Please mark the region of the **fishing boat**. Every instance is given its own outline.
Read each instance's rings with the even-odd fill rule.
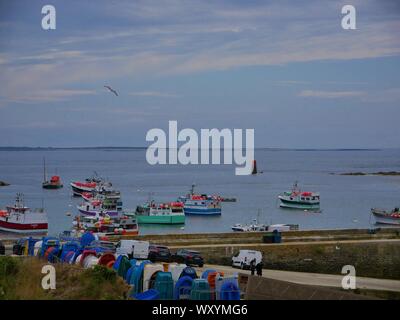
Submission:
[[[122,214],[122,208],[123,202],[118,198],[105,196],[103,197],[96,197],[77,206],[78,210],[82,215],[95,216],[98,214],[104,214],[109,216],[114,217],[118,216]]]
[[[116,199],[120,199],[121,195],[120,191],[117,191],[113,189],[113,188],[109,186],[99,185],[91,192],[83,192],[81,193],[81,197],[86,201],[91,201],[95,199],[95,198],[104,200],[103,199],[107,198],[112,199],[110,198]]]
[[[236,224],[230,228],[234,231],[239,232],[260,232],[264,231],[271,232],[275,231],[275,230],[280,232],[297,230],[299,229],[299,225],[295,224],[271,224],[273,225],[258,224],[256,221],[252,224],[248,225]]]
[[[214,195],[199,194],[195,194],[194,189],[195,185],[193,184],[188,194],[184,196],[180,196],[178,199],[178,202],[182,202],[184,205],[184,211],[185,215],[221,215],[221,203],[224,199],[222,197]]]
[[[23,196],[22,194],[17,194],[15,204],[12,206],[7,206],[5,210],[0,210],[0,230],[9,232],[22,233],[47,233],[48,227],[48,223],[47,216],[43,209],[38,209],[32,210],[28,207],[24,205]]]
[[[377,224],[379,224],[400,225],[400,209],[397,207],[390,211],[385,210],[376,208],[371,208],[371,212],[375,219]]]
[[[284,192],[283,194],[278,196],[280,203],[280,207],[283,208],[299,209],[308,210],[318,210],[320,207],[320,197],[319,193],[314,192],[302,191],[299,189],[297,181],[293,186],[291,191]]]
[[[78,216],[74,218],[73,225],[73,229],[75,233],[82,234],[85,232],[91,232],[99,236],[109,236],[118,235],[133,236],[139,234],[139,229],[137,221],[135,217],[122,216],[115,218],[113,218],[105,214],[97,214],[94,216]]]
[[[90,192],[88,193],[95,191],[97,187],[101,185],[105,185],[105,184],[102,178],[98,177],[97,173],[95,173],[93,177],[89,178],[88,178],[83,182],[79,181],[71,182],[70,184],[72,188],[73,194],[75,196],[80,196],[85,192]],[[110,182],[109,185],[111,185]]]
[[[218,195],[207,195],[207,197],[213,198],[221,202],[235,202],[238,200],[234,197],[226,197]],[[191,198],[192,195],[195,195],[194,189],[196,185],[194,184],[192,184],[189,193],[183,196],[178,197],[178,201],[183,202],[183,203],[187,200]]]
[[[184,202],[184,211],[185,215],[203,215],[207,216],[216,215],[221,215],[222,212],[221,207],[221,201],[211,196],[203,195],[191,195],[189,199]]]
[[[266,231],[268,226],[261,224],[254,223],[249,225],[236,224],[231,227],[232,230],[238,232],[255,232]]]
[[[89,182],[91,181],[81,182],[77,181],[75,182],[71,182],[70,184],[72,188],[73,194],[75,196],[80,196],[85,192],[90,192],[90,193],[94,191],[97,185],[97,182]]]
[[[42,184],[42,188],[47,189],[59,189],[63,187],[60,176],[56,175],[52,176],[49,181],[47,178],[46,170],[46,166],[45,159],[43,160],[44,168],[44,179]]]
[[[139,224],[185,224],[185,215],[183,207],[184,207],[183,203],[181,202],[162,203],[158,204],[151,200],[142,205],[137,207],[135,213],[135,215]]]

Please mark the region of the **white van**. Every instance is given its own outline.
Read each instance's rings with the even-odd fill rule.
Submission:
[[[148,241],[130,240],[120,240],[117,245],[116,248],[116,255],[125,255],[129,257],[131,259],[146,259],[148,258],[149,250],[149,245],[150,245]]]
[[[251,261],[255,259],[256,264],[260,263],[262,260],[262,254],[260,251],[250,250],[240,250],[239,253],[232,257],[232,267],[240,267],[241,269],[245,269],[250,267],[250,265]]]

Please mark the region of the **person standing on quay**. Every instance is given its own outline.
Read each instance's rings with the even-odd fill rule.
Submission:
[[[256,264],[256,259],[252,259],[254,260],[251,260],[250,265],[251,275],[254,275],[255,274]]]
[[[261,260],[256,266],[257,276],[262,276],[262,272],[263,264]]]

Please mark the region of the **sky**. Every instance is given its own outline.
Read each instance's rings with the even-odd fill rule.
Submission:
[[[146,133],[153,128],[168,129],[168,120],[178,120],[178,129],[189,128],[196,129],[227,128],[255,129],[255,147],[298,148],[399,148],[400,90],[400,2],[385,0],[238,1],[145,0],[141,1],[36,0],[0,0],[0,146],[62,147],[103,146],[147,146]],[[351,4],[356,8],[356,30],[345,30],[341,27],[342,5]],[[42,30],[42,7],[48,3],[56,7],[56,30]],[[118,98],[103,86],[109,85],[120,93]]]

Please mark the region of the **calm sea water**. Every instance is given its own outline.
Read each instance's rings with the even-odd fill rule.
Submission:
[[[71,196],[70,181],[83,180],[92,175],[94,170],[104,177],[110,179],[116,188],[121,190],[125,209],[133,208],[147,200],[150,192],[156,201],[173,201],[179,196],[187,193],[192,183],[196,184],[198,193],[218,194],[239,199],[236,203],[224,203],[221,217],[187,217],[184,229],[179,226],[142,226],[140,230],[141,234],[168,233],[224,232],[229,232],[232,225],[236,223],[248,223],[259,214],[259,221],[263,223],[286,223],[299,224],[301,229],[354,228],[370,227],[374,220],[370,216],[370,208],[374,206],[392,208],[400,204],[400,177],[366,176],[348,176],[334,175],[330,173],[353,172],[400,171],[400,150],[360,151],[282,151],[258,149],[256,155],[258,167],[265,172],[256,176],[235,176],[233,165],[177,165],[149,166],[145,159],[145,150],[133,149],[129,150],[65,150],[43,151],[0,151],[0,179],[9,182],[12,186],[0,188],[0,208],[13,203],[16,192],[23,192],[26,204],[32,208],[44,206],[48,213],[50,234],[55,235],[64,230],[70,229],[72,217],[67,216],[65,212],[77,213],[76,206],[82,201]],[[277,195],[290,188],[296,179],[304,190],[321,192],[321,213],[285,210],[278,207]],[[60,190],[43,190],[41,186],[43,175],[43,157],[45,157],[49,174],[53,174],[57,171],[64,181],[64,188]]]

